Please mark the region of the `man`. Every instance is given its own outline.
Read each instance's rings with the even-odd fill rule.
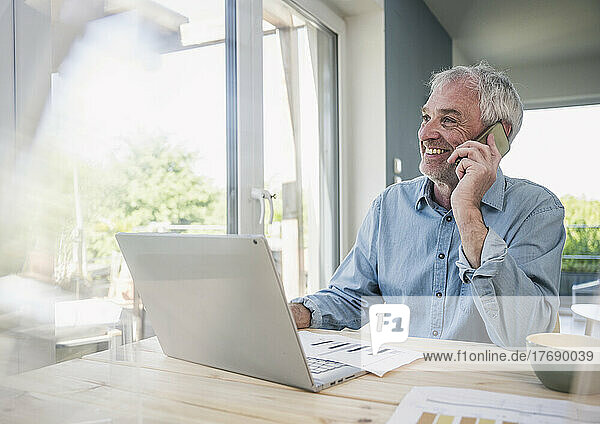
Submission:
[[[471,67],[458,66],[433,75],[430,82],[430,96],[422,110],[422,120],[418,133],[421,155],[420,170],[425,176],[390,186],[375,199],[359,231],[355,245],[334,274],[329,288],[293,301],[290,306],[298,328],[311,327],[336,329],[357,328],[366,322],[366,311],[373,295],[391,303],[407,303],[411,310],[410,336],[491,342],[507,347],[523,346],[527,334],[553,330],[557,317],[561,255],[565,240],[563,205],[549,190],[528,181],[504,176],[499,167],[501,157],[492,134],[482,143],[473,140],[495,122],[501,122],[511,143],[521,127],[523,109],[519,96],[507,77],[483,62]]]

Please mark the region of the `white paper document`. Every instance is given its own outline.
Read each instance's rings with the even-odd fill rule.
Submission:
[[[473,424],[477,423],[496,424],[562,424],[566,423],[579,424],[598,423],[600,418],[600,407],[580,404],[568,401],[498,393],[485,391],[466,389],[459,389],[444,387],[413,387],[398,406],[388,423],[415,424],[432,424],[436,423],[453,424]]]
[[[307,357],[311,357],[335,361],[368,371],[381,377],[387,372],[418,359],[423,357],[421,352],[400,349],[395,347],[386,347],[380,350],[378,355],[373,355],[370,344],[366,344],[359,339],[355,339],[339,335],[323,335],[305,331],[300,331],[299,336],[305,353]]]

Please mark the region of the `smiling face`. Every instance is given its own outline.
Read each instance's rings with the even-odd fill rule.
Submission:
[[[476,92],[461,81],[447,83],[433,92],[422,109],[422,121],[418,133],[421,156],[420,171],[435,183],[447,184],[453,187],[459,182],[455,172],[456,165],[447,163],[447,159],[455,148],[464,142],[476,138],[485,128],[481,120],[478,96]]]

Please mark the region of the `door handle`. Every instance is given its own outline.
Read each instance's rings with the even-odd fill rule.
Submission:
[[[260,213],[259,224],[263,224],[265,215],[265,204],[268,199],[270,209],[270,213],[269,224],[272,224],[274,215],[273,203],[272,199],[276,197],[276,195],[272,194],[266,189],[253,188],[251,194],[252,198],[260,201]]]

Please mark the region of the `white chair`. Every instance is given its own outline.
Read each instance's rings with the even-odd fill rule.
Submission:
[[[574,314],[584,317],[586,321],[585,331],[585,335],[596,337],[600,337],[600,304],[596,303],[581,303],[579,304],[575,304],[571,306],[571,309]]]

